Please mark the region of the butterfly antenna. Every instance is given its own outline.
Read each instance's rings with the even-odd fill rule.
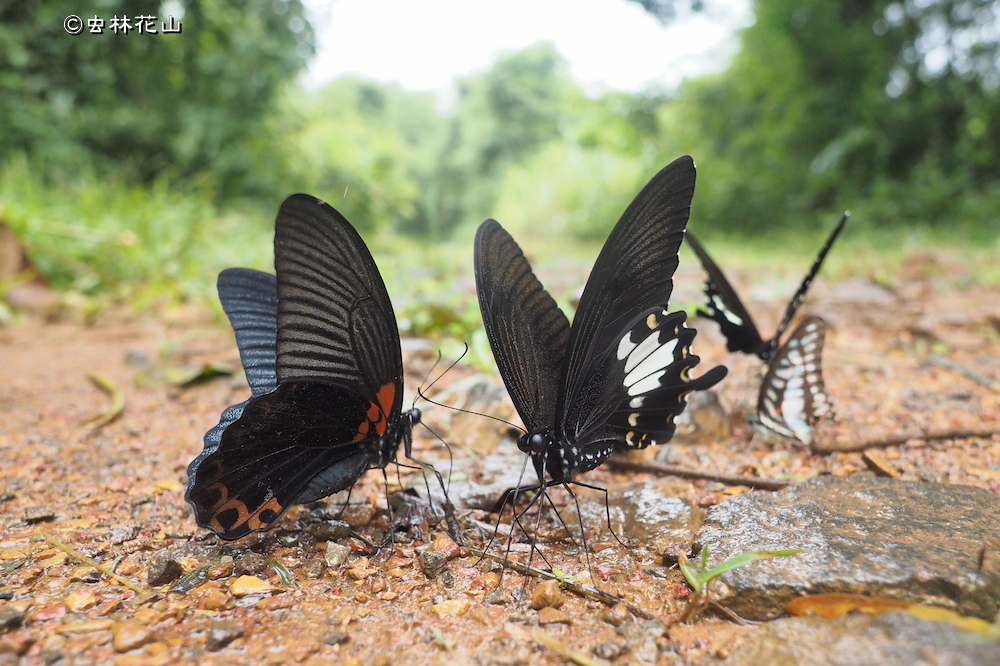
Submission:
[[[420,398],[431,404],[461,413],[473,415],[493,420],[508,426],[523,433],[527,432],[521,426],[492,415],[479,412],[473,410],[469,410],[438,402],[428,397],[422,391],[418,389],[418,393]]]
[[[432,381],[424,389],[424,385],[438,365],[441,363],[443,357],[439,348],[438,352],[438,356],[436,361],[428,371],[420,385],[418,392],[419,397],[427,399],[422,391],[430,389],[458,364],[468,353],[469,349],[469,345],[463,341],[464,348],[462,353],[454,360]]]
[[[809,271],[806,275],[789,303],[784,316],[771,343],[774,350],[776,350],[780,339],[797,311],[805,299],[806,294],[826,257],[851,215],[850,210],[844,212],[842,217],[827,239],[814,261]]]

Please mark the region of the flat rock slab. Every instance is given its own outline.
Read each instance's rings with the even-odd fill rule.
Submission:
[[[712,598],[746,618],[760,620],[775,617],[789,600],[802,595],[835,592],[852,593],[935,605],[992,621],[1000,603],[1000,568],[992,557],[980,572],[979,561],[988,537],[1000,535],[1000,495],[970,486],[898,481],[861,474],[850,477],[821,476],[780,492],[746,494],[712,507],[696,537],[696,545],[709,544],[710,566],[745,551],[802,548],[807,551],[794,556],[761,561],[727,572],[711,583]]]
[[[1000,643],[978,634],[961,630],[949,623],[924,620],[902,612],[892,612],[877,616],[851,615],[835,620],[810,617],[784,618],[770,622],[758,630],[726,647],[729,657],[723,663],[732,666],[743,664],[779,666],[798,666],[802,664],[822,664],[852,666],[892,664],[933,664],[937,666],[995,666],[1000,660]]]

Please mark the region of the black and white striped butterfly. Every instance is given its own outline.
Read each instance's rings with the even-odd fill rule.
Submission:
[[[832,414],[832,407],[824,387],[821,371],[825,325],[820,318],[807,318],[781,346],[781,338],[801,305],[825,258],[850,216],[846,211],[816,257],[811,268],[790,301],[773,338],[764,341],[750,315],[721,270],[693,235],[688,232],[688,240],[708,275],[705,285],[708,310],[699,310],[698,314],[715,320],[726,338],[728,351],[757,355],[769,365],[759,392],[757,406],[757,421],[777,433],[810,445],[813,439],[812,427],[819,419]]]
[[[535,276],[515,240],[493,219],[481,224],[475,239],[475,277],[484,324],[500,373],[527,431],[518,440],[519,449],[529,455],[542,486],[570,483],[575,476],[600,466],[616,448],[639,448],[668,441],[674,433],[674,418],[684,410],[686,393],[711,387],[725,376],[726,368],[719,366],[694,379],[688,375],[700,360],[689,351],[696,332],[684,325],[686,314],[667,310],[695,183],[695,164],[687,155],[671,163],[654,176],[625,211],[603,247],[584,290],[572,325]]]
[[[825,322],[819,317],[812,316],[804,318],[771,360],[759,392],[757,407],[757,418],[761,424],[780,435],[798,440],[808,446],[814,442],[813,426],[822,418],[832,415],[832,405],[825,389],[822,374],[822,353],[826,329]]]
[[[698,257],[708,276],[705,285],[705,292],[707,299],[707,310],[699,310],[696,314],[712,319],[718,323],[721,331],[726,338],[728,351],[757,355],[767,363],[777,353],[780,340],[805,298],[806,294],[828,253],[850,216],[850,212],[845,212],[816,257],[811,268],[788,304],[783,317],[773,337],[768,340],[763,340],[749,313],[724,274],[693,234],[688,232],[687,241]]]

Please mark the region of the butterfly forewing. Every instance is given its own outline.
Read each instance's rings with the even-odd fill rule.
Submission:
[[[384,408],[386,417],[392,421],[398,416],[402,402],[402,364],[398,331],[390,300],[376,265],[360,236],[338,211],[311,196],[299,194],[289,197],[279,209],[275,237],[275,264],[278,277],[278,299],[277,370],[279,381],[312,381],[336,384],[351,389]]]
[[[827,239],[814,261],[811,267],[787,306],[786,311],[774,337],[775,345],[780,340],[795,314],[804,301],[807,292],[812,282],[822,266],[823,262],[850,216],[850,212],[846,210],[842,217]]]
[[[693,234],[688,230],[687,242],[698,257],[708,276],[705,286],[708,310],[699,310],[698,314],[709,318],[717,322],[727,342],[727,349],[731,352],[739,352],[758,355],[763,358],[770,353],[770,344],[763,341],[755,324],[727,278]]]
[[[672,290],[672,278],[678,264],[678,251],[683,239],[695,185],[695,167],[692,159],[686,156],[677,159],[655,175],[630,204],[610,234],[596,262],[580,300],[570,336],[568,360],[558,416],[563,430],[578,439],[587,440],[588,431],[608,418],[628,393],[621,374],[622,362],[617,356],[621,342],[632,331],[637,317],[644,320],[647,315],[661,312],[667,306]]]
[[[819,317],[808,317],[799,324],[771,362],[760,389],[757,408],[758,417],[763,425],[781,435],[798,440],[808,445],[813,441],[812,427],[819,419],[832,414],[832,405],[826,392],[822,376],[822,353],[825,336],[825,323]]]
[[[475,238],[474,261],[478,296],[485,327],[498,367],[517,410],[529,432],[548,427],[554,427],[557,401],[570,331],[569,322],[556,303],[534,275],[520,248],[509,234],[495,220],[488,220],[480,226]]]

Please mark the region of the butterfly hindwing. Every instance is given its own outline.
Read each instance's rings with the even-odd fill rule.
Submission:
[[[293,382],[281,384],[275,391],[247,401],[240,418],[224,431],[218,450],[201,462],[194,474],[199,484],[188,494],[199,515],[205,517],[205,525],[227,539],[234,539],[271,525],[293,503],[319,498],[350,486],[367,467],[369,458],[367,442],[359,441],[357,423],[366,422],[367,401],[356,394],[336,386]]]
[[[809,446],[813,440],[812,426],[820,419],[832,414],[832,405],[826,392],[822,374],[822,353],[826,329],[824,321],[818,317],[806,317],[789,337],[788,341],[778,349],[776,356],[770,363],[759,393],[757,409],[757,416],[761,423],[778,434],[798,440]]]
[[[257,395],[271,391],[277,386],[276,360],[277,310],[277,283],[274,275],[246,268],[230,268],[222,271],[217,279],[217,285],[220,301],[234,331],[242,363],[253,395]]]
[[[674,420],[684,410],[686,395],[692,391],[710,388],[726,376],[727,369],[721,365],[696,378],[690,378],[690,372],[701,360],[689,351],[696,332],[685,326],[686,314],[682,312],[669,313],[661,311],[649,313],[640,319],[620,341],[617,351],[617,358],[624,362],[622,383],[627,393],[606,423],[625,438],[619,448],[640,448],[670,441],[675,429]]]
[[[759,332],[750,315],[722,271],[692,233],[688,231],[687,242],[698,257],[708,277],[705,283],[705,292],[708,310],[699,310],[698,314],[709,318],[717,322],[727,342],[727,349],[731,352],[739,352],[757,355],[763,355],[769,352],[770,345],[762,340]]]

